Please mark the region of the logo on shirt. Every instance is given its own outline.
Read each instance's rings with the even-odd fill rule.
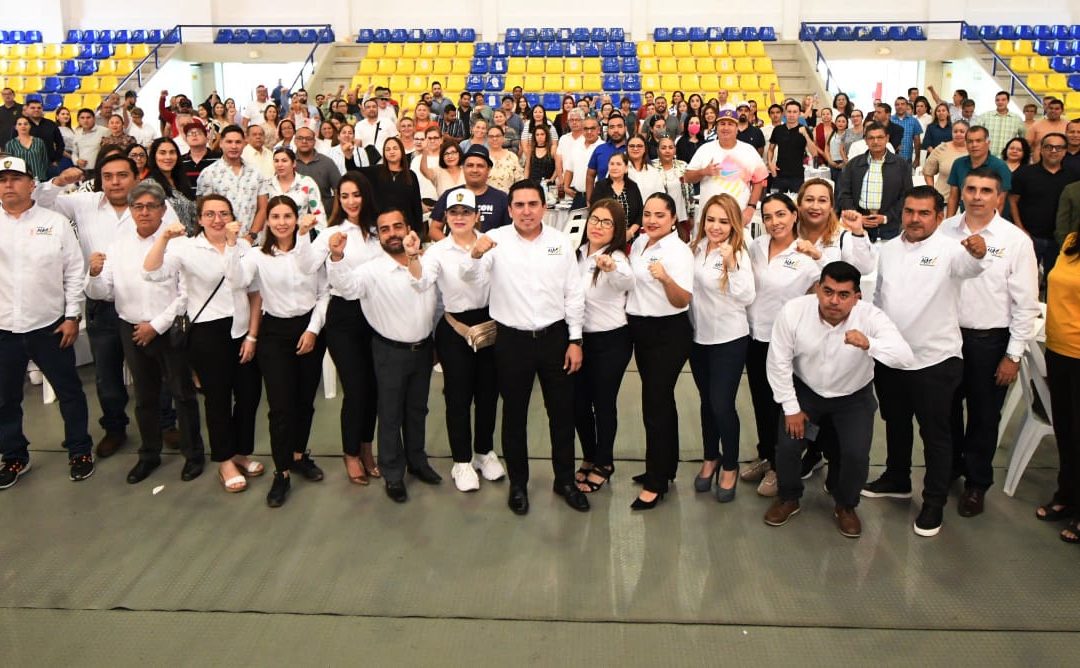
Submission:
[[[987,254],[999,259],[1004,257],[1005,255],[1006,248],[1004,247],[988,246],[986,250]]]
[[[719,260],[714,263],[714,264],[712,268],[719,271],[723,268],[723,260]]]
[[[919,262],[919,266],[924,267],[932,267],[936,266],[938,258],[935,255],[934,257],[922,256]]]
[[[797,269],[799,266],[799,259],[793,256],[784,259],[783,265],[785,268],[792,269]]]
[[[53,227],[44,225],[40,225],[32,229],[31,236],[52,236],[54,232]]]
[[[557,246],[549,246],[547,249],[547,254],[550,256],[561,256],[563,253],[563,249],[561,245]]]

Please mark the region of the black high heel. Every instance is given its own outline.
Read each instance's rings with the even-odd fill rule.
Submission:
[[[601,489],[610,479],[613,475],[614,471],[614,466],[594,466],[583,481],[579,481],[579,484],[585,484],[589,489],[583,493],[593,493]],[[599,483],[589,480],[588,475],[597,475],[603,479]]]
[[[707,477],[695,476],[693,483],[695,491],[699,493],[709,492],[715,480],[718,485],[719,472],[722,468],[718,460],[712,474]]]
[[[631,510],[649,510],[655,508],[659,502],[663,499],[664,495],[663,493],[657,493],[657,496],[651,501],[643,501],[639,496],[631,505]]]

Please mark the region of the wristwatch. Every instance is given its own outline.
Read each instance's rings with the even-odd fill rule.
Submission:
[[[1021,357],[1016,355],[1008,354],[1006,356],[1010,361],[1014,363],[1019,364],[1021,360]]]
[[[567,342],[570,344],[576,345],[580,347],[583,343],[582,339],[578,338],[579,339],[571,339]]]
[[[64,320],[67,321],[72,321],[77,323],[81,323],[82,318],[81,314],[76,316],[65,316]]]

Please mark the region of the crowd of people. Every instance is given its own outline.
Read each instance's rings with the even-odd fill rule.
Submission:
[[[692,487],[731,503],[741,480],[774,500],[763,520],[780,527],[798,513],[805,480],[825,465],[839,532],[860,536],[860,498],[911,498],[913,423],[918,423],[926,465],[916,534],[937,535],[953,481],[962,480],[959,515],[983,514],[1005,397],[1041,324],[1040,291],[1045,290],[1046,363],[1060,462],[1057,491],[1036,517],[1066,524],[1061,540],[1080,543],[1080,151],[1080,120],[1065,121],[1059,99],[1015,116],[1004,91],[981,116],[963,90],[934,106],[918,90],[860,111],[843,92],[823,107],[817,98],[771,100],[763,119],[756,100],[646,93],[640,109],[608,96],[564,96],[559,111],[531,105],[517,87],[492,108],[482,95],[461,94],[454,104],[437,82],[412,110],[401,109],[386,87],[318,95],[261,87],[243,108],[212,93],[202,104],[161,91],[158,127],[146,122],[136,94],[106,96],[98,109],[60,110],[46,120],[39,101],[19,105],[7,88],[0,109],[0,196],[5,244],[0,244],[0,490],[14,485],[31,467],[20,407],[27,363],[33,361],[56,390],[73,481],[84,480],[128,442],[125,363],[132,377],[139,453],[126,481],[136,485],[155,473],[165,446],[180,449],[185,482],[204,472],[203,422],[222,490],[241,493],[268,468],[253,458],[257,416],[265,389],[273,470],[267,504],[285,504],[295,476],[318,482],[325,475],[307,450],[324,352],[331,356],[343,389],[340,432],[344,473],[359,486],[381,477],[391,500],[407,501],[406,474],[433,486],[443,479],[427,459],[425,427],[433,365],[441,369],[454,485],[462,492],[508,477],[508,505],[517,515],[529,512],[528,404],[538,377],[550,431],[554,492],[583,512],[615,472],[620,387],[632,356],[640,376],[646,458],[634,511],[656,508],[679,470],[678,376],[688,362],[700,400],[702,463]],[[94,445],[73,347],[86,321],[104,436]],[[754,416],[757,456],[740,470],[738,393],[745,369]],[[586,212],[580,241],[544,221],[554,199]],[[868,482],[874,419],[879,407],[886,426],[887,464],[882,476]],[[501,461],[495,451],[496,408],[502,399]],[[807,178],[807,167],[828,169],[829,178]]]

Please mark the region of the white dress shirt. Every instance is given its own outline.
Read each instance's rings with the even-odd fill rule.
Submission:
[[[572,172],[571,188],[580,193],[585,193],[587,184],[587,178],[588,164],[595,149],[603,143],[600,139],[587,145],[582,137],[580,142],[576,141],[569,153],[569,162],[564,158],[563,170]]]
[[[102,269],[98,276],[89,276],[86,285],[86,293],[90,298],[114,302],[117,313],[122,320],[133,325],[147,321],[160,336],[170,328],[176,315],[185,312],[185,299],[178,277],[174,275],[171,280],[156,282],[144,280],[142,267],[145,257],[165,227],[163,223],[154,233],[147,237],[141,237],[133,227],[121,233],[105,252],[106,258]]]
[[[360,146],[373,146],[381,156],[384,141],[388,138],[398,136],[396,125],[384,118],[379,118],[374,124],[365,118],[358,121],[354,128],[355,138]]]
[[[749,252],[755,284],[755,298],[747,310],[752,339],[761,342],[769,342],[774,321],[782,306],[791,299],[804,295],[820,277],[820,270],[816,262],[809,257],[795,250],[797,242],[793,241],[790,246],[777,254],[770,260],[768,256],[771,237],[765,233],[750,242]]]
[[[384,338],[401,343],[419,343],[431,336],[436,305],[436,294],[431,281],[424,284],[413,278],[406,265],[402,264],[383,251],[381,256],[352,269],[343,261],[328,263],[330,279],[346,299],[359,299],[365,316],[375,332]]]
[[[785,415],[795,415],[801,411],[793,381],[793,375],[821,397],[832,398],[850,395],[869,384],[874,376],[874,359],[892,368],[904,368],[913,361],[913,353],[893,322],[880,309],[861,299],[857,300],[847,319],[834,327],[821,318],[818,296],[806,295],[788,301],[782,308],[775,322],[768,351],[766,370],[775,401],[782,405]],[[848,330],[857,330],[866,336],[870,343],[868,351],[844,342]]]
[[[844,261],[854,266],[863,276],[873,273],[877,266],[877,249],[864,231],[863,236],[857,236],[847,230],[842,230],[829,242],[823,237],[819,238],[815,244],[816,248],[823,253],[817,264],[821,268],[834,261]]]
[[[714,345],[733,341],[749,334],[747,308],[755,299],[755,283],[749,255],[745,250],[738,250],[735,255],[737,267],[732,273],[726,269],[719,248],[705,254],[709,241],[704,238],[694,251],[694,296],[690,306],[690,315],[694,333],[694,343],[702,345]],[[728,278],[726,288],[720,285],[725,274]]]
[[[498,244],[477,261],[469,255],[460,268],[461,276],[466,282],[490,281],[490,315],[499,323],[518,330],[533,331],[542,329],[565,319],[571,340],[581,338],[584,315],[584,299],[575,252],[570,239],[565,233],[544,225],[539,235],[531,240],[523,239],[512,224],[485,233]]]
[[[121,232],[134,231],[134,224],[130,211],[127,207],[120,214],[109,202],[103,192],[75,192],[68,194],[62,194],[64,189],[47,181],[37,185],[35,192],[35,198],[38,205],[51,209],[72,220],[74,224],[85,262],[88,262],[90,254],[94,252],[103,252],[119,237]],[[180,221],[171,205],[167,202],[162,221],[162,227]]]
[[[600,271],[594,282],[597,257],[602,253],[603,249],[585,257],[589,245],[583,245],[579,252],[581,256],[578,261],[582,287],[585,299],[585,306],[583,330],[586,334],[612,331],[627,325],[626,312],[627,292],[633,289],[635,281],[633,271],[625,254],[617,250],[610,254],[615,263],[615,267],[611,272]]]
[[[425,289],[436,284],[445,312],[455,314],[487,307],[490,295],[490,286],[486,276],[472,282],[467,282],[461,277],[460,266],[470,259],[471,243],[469,248],[460,247],[450,235],[428,247],[421,258],[422,268],[421,278],[417,282],[419,287]]]
[[[16,333],[25,333],[51,325],[61,317],[78,317],[81,313],[84,297],[82,293],[85,276],[84,262],[74,231],[66,218],[39,205],[33,205],[16,218],[0,207],[0,330]]]
[[[231,335],[233,339],[243,337],[249,330],[250,310],[246,289],[235,285],[225,276],[227,263],[225,254],[218,251],[202,234],[190,238],[182,237],[171,239],[167,246],[162,265],[159,269],[151,272],[143,271],[144,279],[151,281],[173,281],[180,276],[187,297],[186,312],[193,324],[210,322],[226,318],[232,318]],[[238,240],[237,245],[239,255],[254,252],[245,240]],[[215,289],[224,276],[224,281],[214,294]],[[195,319],[201,308],[203,312]],[[212,292],[214,296],[208,302]]]
[[[267,179],[272,179],[275,174],[273,164],[273,150],[265,146],[259,151],[249,144],[244,147],[241,156],[243,161],[255,168],[258,173]]]
[[[632,245],[629,258],[635,280],[634,286],[628,296],[626,310],[627,314],[636,316],[655,317],[671,316],[688,310],[688,306],[680,308],[672,305],[668,299],[662,283],[651,275],[648,266],[655,262],[661,262],[665,270],[678,286],[689,293],[693,293],[694,283],[693,252],[679,237],[677,233],[671,232],[649,246],[650,238],[644,234],[639,235]]]
[[[354,269],[365,263],[382,255],[383,251],[375,234],[371,232],[365,237],[359,226],[347,221],[344,221],[337,226],[327,228],[312,241],[309,235],[298,236],[296,248],[298,266],[304,273],[315,273],[321,269],[328,268],[329,262],[329,252],[328,243],[331,236],[337,231],[346,235],[347,239],[343,258],[340,262]],[[346,298],[341,292],[330,279],[329,286],[329,295]]]
[[[1035,335],[1035,323],[1040,314],[1038,299],[1038,266],[1031,239],[1016,226],[995,215],[989,225],[978,232],[986,242],[988,267],[982,274],[961,284],[958,316],[960,328],[983,330],[1008,327],[1010,333],[1007,355],[1022,356]],[[941,231],[958,242],[972,234],[966,223],[966,214],[960,214],[942,222]]]
[[[895,323],[913,350],[915,358],[908,370],[918,370],[932,366],[952,357],[961,358],[962,341],[958,317],[958,300],[961,280],[976,277],[988,267],[989,262],[979,260],[970,255],[957,239],[938,231],[922,241],[910,244],[902,235],[886,242],[880,248],[877,286],[874,301]]]
[[[226,246],[226,277],[231,284],[242,289],[248,289],[255,281],[262,298],[262,312],[277,318],[288,319],[311,313],[307,331],[319,334],[324,324],[329,297],[325,270],[321,269],[313,273],[303,272],[298,265],[298,254],[295,248],[285,253],[275,248],[270,256],[258,248],[242,254],[239,245]]]

